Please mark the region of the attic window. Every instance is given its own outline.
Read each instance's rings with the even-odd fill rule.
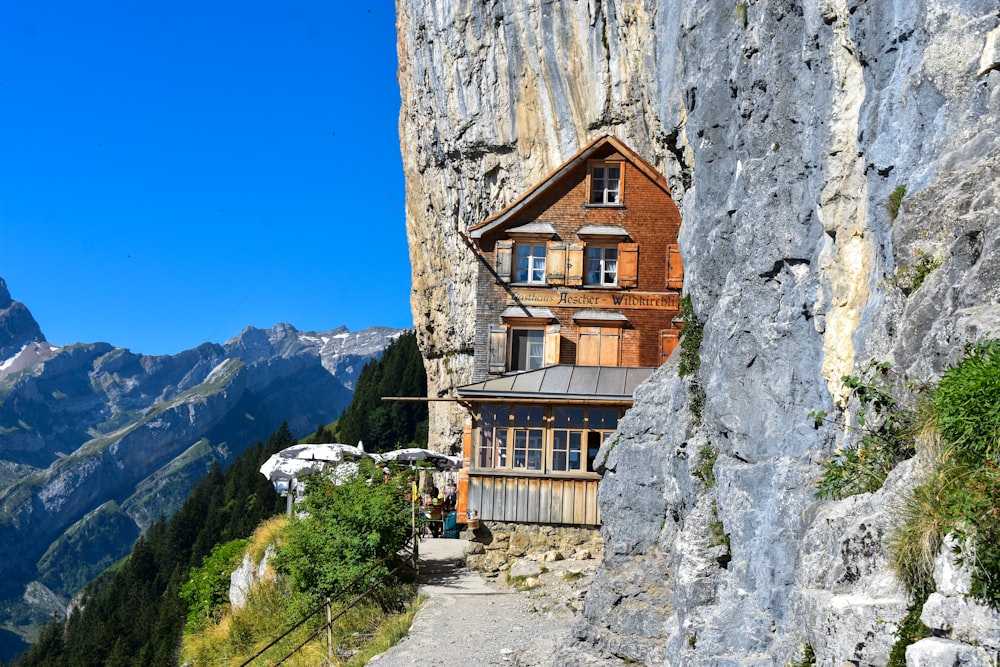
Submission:
[[[589,204],[597,206],[621,205],[622,201],[621,192],[623,163],[616,161],[595,161],[590,164],[590,195]]]

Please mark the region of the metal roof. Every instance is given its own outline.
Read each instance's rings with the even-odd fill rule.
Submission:
[[[556,230],[552,224],[545,222],[533,222],[506,230],[506,234],[530,234],[547,235],[556,236]]]
[[[457,388],[458,396],[468,399],[550,399],[585,401],[631,401],[636,387],[650,376],[656,368],[644,367],[621,367],[557,365],[534,370],[500,376]]]
[[[628,318],[624,314],[616,312],[588,310],[581,310],[573,314],[572,319],[577,320],[613,321],[622,322],[628,322]]]
[[[501,314],[501,318],[521,318],[544,319],[555,320],[556,318],[552,311],[546,307],[509,306]]]
[[[612,225],[584,225],[578,230],[577,235],[581,237],[586,236],[628,236],[628,232],[623,227]]]

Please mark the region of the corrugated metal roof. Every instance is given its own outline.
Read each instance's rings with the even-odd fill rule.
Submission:
[[[508,234],[546,234],[554,236],[556,234],[556,230],[552,224],[544,222],[533,222],[506,230]]]
[[[620,401],[631,400],[636,387],[650,376],[655,369],[647,367],[610,367],[558,365],[534,370],[510,374],[463,386],[457,389],[458,395],[463,398],[526,399],[549,399],[599,401]]]

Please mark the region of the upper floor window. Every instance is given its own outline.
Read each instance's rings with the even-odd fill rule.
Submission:
[[[588,245],[586,249],[586,284],[593,285],[613,286],[617,285],[618,269],[618,246],[592,246]]]
[[[516,243],[516,255],[515,281],[521,283],[545,283],[545,275],[546,244]]]
[[[591,188],[590,203],[598,205],[619,204],[621,200],[621,163],[597,163],[592,166],[591,175]]]
[[[542,367],[544,359],[545,332],[541,329],[511,329],[511,357],[510,370],[532,370]]]

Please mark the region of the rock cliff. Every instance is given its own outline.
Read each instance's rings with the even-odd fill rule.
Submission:
[[[698,380],[707,395],[700,422],[689,413],[688,385],[669,361],[640,390],[613,449],[602,452],[607,469],[601,491],[605,555],[577,631],[579,649],[656,665],[784,665],[800,659],[807,644],[820,665],[885,665],[908,600],[884,557],[892,504],[914,482],[913,461],[900,465],[881,491],[834,502],[814,499],[818,463],[854,438],[850,430],[813,427],[810,410],[841,411],[846,395],[841,378],[872,358],[890,361],[910,379],[934,379],[962,354],[962,343],[1000,330],[1000,200],[1000,15],[993,0],[927,0],[887,2],[755,0],[735,3],[657,0],[567,2],[398,0],[397,15],[402,143],[413,278],[412,308],[434,395],[470,380],[474,260],[457,234],[506,205],[598,133],[615,133],[666,175],[681,210],[686,290],[705,329]],[[954,632],[961,596],[952,608],[936,607],[938,640],[910,664],[983,664],[1000,646]],[[442,448],[457,442],[462,414],[440,402],[432,405],[432,436]],[[924,255],[941,261],[916,290],[899,278]],[[716,456],[711,487],[692,474],[709,450]],[[725,559],[711,533],[717,525],[729,536]],[[886,203],[906,189],[895,220]]]

